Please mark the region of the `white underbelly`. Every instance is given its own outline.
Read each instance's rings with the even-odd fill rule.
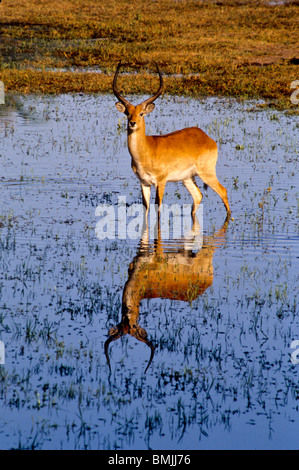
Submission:
[[[178,170],[170,171],[166,178],[166,182],[174,182],[183,181],[191,178],[196,174],[195,169],[196,168],[191,167],[190,168],[183,170]],[[147,171],[146,172],[143,168],[139,168],[134,171],[142,184],[150,186],[154,185],[156,186],[157,181],[155,176],[151,173]]]
[[[171,170],[167,176],[166,181],[172,182],[183,181],[191,178],[196,174],[195,167],[196,166],[191,166],[191,167],[184,169],[176,169],[172,171]]]

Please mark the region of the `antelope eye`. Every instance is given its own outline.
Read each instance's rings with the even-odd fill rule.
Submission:
[[[142,117],[144,113],[142,113],[144,112],[140,113],[141,118]]]

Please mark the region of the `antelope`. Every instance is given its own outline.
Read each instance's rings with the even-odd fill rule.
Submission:
[[[166,251],[163,246],[160,229],[158,225],[158,235],[152,247],[148,240],[148,227],[146,226],[142,236],[137,254],[129,266],[128,279],[124,287],[122,299],[122,315],[121,322],[109,330],[107,339],[104,348],[108,366],[111,372],[109,353],[109,344],[127,334],[146,344],[151,350],[150,358],[145,371],[147,371],[154,357],[155,347],[148,337],[146,330],[138,324],[140,304],[143,299],[150,299],[157,298],[177,300],[188,302],[192,301],[203,294],[213,283],[213,256],[216,249],[225,243],[225,236],[229,220],[227,218],[222,227],[212,236],[204,237],[202,247],[196,254],[190,248],[184,249],[184,245],[179,241],[174,249]],[[193,228],[194,237],[198,232],[197,221],[196,216]]]
[[[127,114],[127,140],[129,152],[132,158],[131,165],[141,184],[143,205],[145,206],[145,217],[148,213],[150,200],[151,185],[156,187],[156,197],[155,201],[159,215],[166,183],[181,181],[193,197],[192,218],[198,208],[203,196],[195,181],[195,176],[199,176],[205,185],[213,189],[221,198],[226,208],[228,217],[231,213],[225,187],[221,185],[217,178],[215,169],[218,155],[217,144],[198,127],[185,128],[165,135],[154,136],[147,136],[145,132],[145,116],[153,111],[155,107],[154,101],[160,96],[163,90],[163,79],[162,74],[157,64],[156,65],[160,80],[159,90],[152,96],[136,106],[133,105],[121,95],[117,88],[117,79],[121,65],[120,60],[113,81],[113,91],[118,100],[116,107],[118,111]]]

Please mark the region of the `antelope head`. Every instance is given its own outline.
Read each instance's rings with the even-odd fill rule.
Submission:
[[[135,290],[135,285],[133,290],[129,279],[124,287],[122,306],[122,315],[121,322],[117,325],[111,328],[108,333],[109,336],[105,343],[104,348],[108,366],[111,372],[111,369],[109,355],[109,347],[110,343],[115,341],[125,335],[128,334],[147,345],[151,351],[150,358],[144,373],[147,371],[154,357],[155,348],[151,341],[148,338],[146,330],[140,326],[138,322],[139,316],[139,307],[140,299]],[[134,263],[131,263],[130,270],[134,269]]]
[[[138,105],[134,106],[126,99],[120,94],[117,88],[117,79],[121,65],[121,61],[120,61],[116,70],[113,82],[113,91],[119,102],[116,103],[116,108],[127,116],[128,120],[128,133],[132,133],[140,129],[145,130],[144,116],[148,114],[154,110],[155,106],[154,102],[161,94],[163,90],[163,79],[162,74],[157,64],[156,65],[160,80],[159,90],[152,96]]]
[[[109,337],[106,341],[104,347],[106,357],[110,372],[111,372],[111,368],[109,354],[109,347],[110,343],[115,341],[124,335],[128,334],[134,337],[138,340],[144,343],[149,347],[151,351],[150,358],[144,373],[147,371],[152,361],[154,356],[155,348],[151,341],[148,339],[146,330],[141,327],[138,323],[130,319],[129,315],[123,314],[121,322],[117,325],[111,328],[108,333]]]

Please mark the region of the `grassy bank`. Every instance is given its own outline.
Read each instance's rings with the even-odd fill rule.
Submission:
[[[148,93],[156,86],[156,77],[153,73],[153,60],[159,63],[165,75],[166,92],[171,94],[208,95],[221,95],[269,100],[277,106],[297,111],[299,106],[290,102],[292,81],[299,79],[298,60],[299,2],[295,1],[274,5],[267,1],[237,1],[161,0],[146,2],[139,0],[103,1],[87,0],[83,3],[78,0],[68,0],[48,2],[42,0],[14,2],[10,0],[4,0],[0,5],[0,78],[4,83],[7,91],[56,93],[65,92],[111,92],[111,76],[119,58],[134,68],[127,68],[128,75],[120,81],[123,92]],[[139,72],[137,81],[134,73],[137,67]]]

